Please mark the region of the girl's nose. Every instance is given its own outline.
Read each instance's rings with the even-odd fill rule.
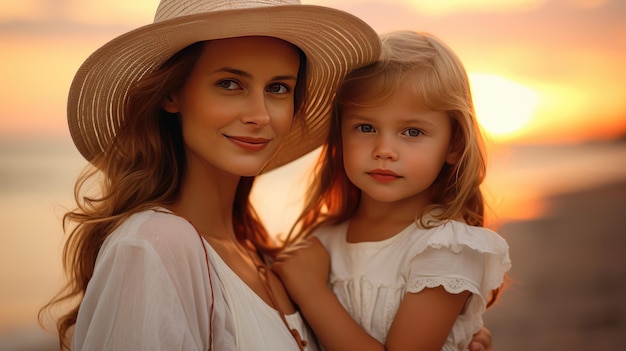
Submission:
[[[380,137],[377,141],[377,143],[373,151],[372,156],[375,159],[385,159],[394,161],[397,160],[398,156],[397,152],[394,149],[391,142],[390,142],[383,137]]]

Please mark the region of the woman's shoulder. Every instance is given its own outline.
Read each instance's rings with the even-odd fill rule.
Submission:
[[[135,246],[153,250],[160,254],[167,253],[174,251],[186,251],[191,250],[195,251],[202,248],[201,243],[202,241],[192,225],[184,219],[165,209],[156,208],[137,212],[132,215],[127,219],[107,238],[103,247],[112,246]]]

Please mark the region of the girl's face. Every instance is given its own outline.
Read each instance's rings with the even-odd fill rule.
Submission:
[[[430,197],[427,190],[432,185],[445,162],[454,163],[456,155],[451,150],[451,121],[445,112],[432,111],[426,109],[405,81],[390,99],[380,106],[363,108],[353,107],[345,109],[342,118],[342,134],[344,166],[349,179],[361,190],[363,200],[371,199],[378,202],[400,202],[422,207],[430,204]]]
[[[294,114],[294,94],[300,61],[297,49],[282,40],[266,37],[240,37],[207,42],[188,79],[180,91],[174,93],[163,103],[163,108],[170,113],[178,113],[181,119],[182,131],[189,166],[200,165],[240,176],[252,176],[259,173],[278,149],[290,128]]]

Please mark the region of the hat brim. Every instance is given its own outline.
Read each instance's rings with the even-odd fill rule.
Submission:
[[[248,36],[271,36],[287,41],[299,47],[307,55],[308,100],[305,106],[305,124],[294,123],[292,128],[280,150],[265,168],[265,172],[295,160],[323,144],[328,130],[330,107],[337,86],[343,77],[351,70],[371,62],[379,57],[380,46],[378,36],[373,29],[360,19],[345,12],[326,7],[311,5],[289,5],[246,9],[230,10],[186,16],[146,25],[113,39],[92,54],[78,70],[71,85],[68,100],[68,121],[70,133],[78,150],[89,161],[105,149],[113,139],[122,122],[129,87],[148,73],[156,69],[174,54],[189,45],[199,41]]]

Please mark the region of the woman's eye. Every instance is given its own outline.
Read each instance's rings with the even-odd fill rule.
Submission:
[[[422,131],[418,129],[414,128],[408,128],[402,133],[410,137],[417,137],[422,134]]]
[[[222,80],[217,83],[217,86],[227,90],[235,90],[240,88],[240,87],[239,83],[233,80]]]
[[[273,84],[269,86],[268,85],[267,92],[275,94],[285,94],[289,92],[290,90],[290,88],[284,84]]]
[[[370,133],[374,132],[374,128],[370,125],[365,124],[361,124],[356,127],[360,132],[366,133]]]

